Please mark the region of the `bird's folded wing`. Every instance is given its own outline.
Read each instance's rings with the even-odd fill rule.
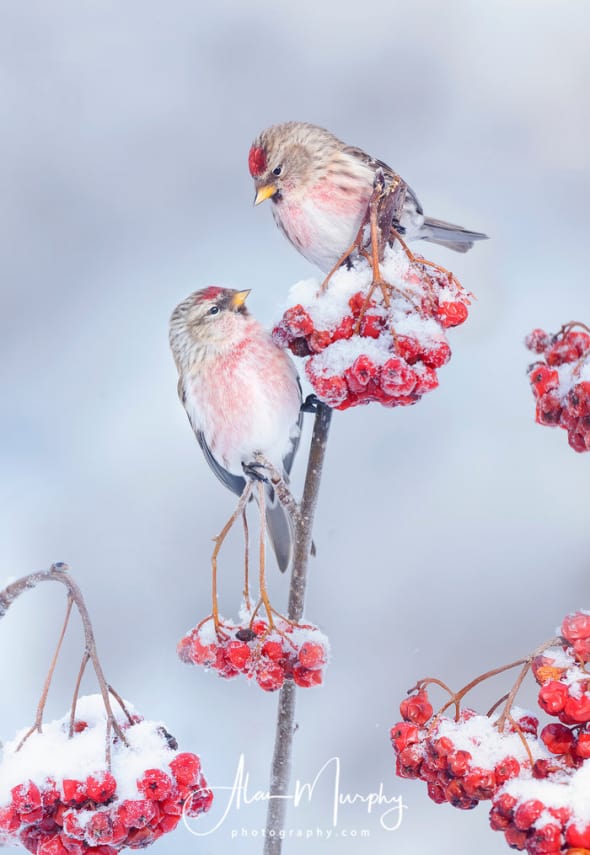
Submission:
[[[222,466],[218,462],[213,455],[206,441],[202,431],[196,429],[195,434],[200,446],[210,467],[220,481],[236,495],[241,496],[246,484],[245,478],[231,473]]]

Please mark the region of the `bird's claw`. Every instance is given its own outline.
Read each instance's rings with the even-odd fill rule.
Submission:
[[[312,393],[308,395],[301,405],[300,410],[303,413],[310,413],[315,414],[318,410],[318,406],[320,402],[316,395]]]
[[[266,471],[266,467],[264,463],[255,461],[248,463],[242,463],[242,469],[247,477],[255,481],[268,483],[269,479],[267,474],[262,474]]]

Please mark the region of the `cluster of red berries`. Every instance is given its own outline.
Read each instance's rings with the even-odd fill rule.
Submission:
[[[182,638],[177,647],[178,655],[183,662],[202,665],[216,670],[221,677],[229,678],[242,674],[255,681],[264,691],[274,691],[281,688],[285,680],[291,678],[299,687],[311,687],[321,684],[323,679],[323,669],[328,659],[328,646],[326,637],[315,627],[308,625],[297,625],[278,618],[272,627],[263,620],[246,621],[243,625],[223,623],[219,633],[212,632],[212,621],[201,623]]]
[[[500,734],[489,717],[476,714],[473,710],[463,708],[456,721],[444,716],[432,717],[433,711],[426,690],[422,689],[402,702],[400,709],[403,720],[392,727],[391,737],[396,756],[396,772],[400,777],[421,779],[426,782],[429,797],[437,803],[447,802],[460,809],[473,809],[480,801],[490,799],[506,781],[520,774],[522,768],[531,765],[523,738],[532,750],[538,722],[533,716],[523,713]]]
[[[569,444],[577,452],[590,451],[590,332],[582,324],[566,324],[556,335],[551,335],[537,328],[524,340],[528,348],[541,356],[542,360],[532,364],[527,372],[536,401],[536,421],[541,425],[564,428],[568,433]]]
[[[400,705],[403,720],[391,730],[398,776],[426,780],[429,796],[437,803],[448,802],[458,808],[470,809],[482,800],[491,799],[490,823],[492,828],[503,832],[510,847],[536,855],[564,853],[571,855],[590,855],[590,674],[586,669],[590,656],[590,614],[580,611],[567,616],[562,623],[560,644],[546,649],[532,661],[532,671],[540,687],[538,702],[542,710],[560,720],[544,726],[537,736],[538,720],[535,716],[518,714],[513,709],[500,732],[498,721],[464,709],[455,720],[436,715],[422,686]]]
[[[202,774],[199,758],[193,753],[176,753],[176,740],[160,726],[158,732],[171,757],[166,769],[149,767],[137,778],[134,797],[121,797],[115,772],[104,769],[73,778],[46,777],[42,780],[26,780],[11,788],[11,800],[0,808],[0,844],[19,842],[34,855],[114,855],[124,848],[143,848],[175,828],[183,815],[194,817],[209,809],[213,797]],[[89,726],[83,721],[77,721],[72,739],[76,740]],[[117,751],[136,755],[137,747],[126,749],[118,742]]]
[[[399,286],[385,286],[385,295],[380,288],[371,289],[371,280],[357,271],[340,269],[332,278],[324,292],[304,294],[301,301],[287,310],[273,332],[274,340],[300,357],[309,357],[305,366],[307,375],[317,396],[328,405],[340,410],[374,401],[389,407],[414,404],[427,392],[438,386],[437,369],[446,364],[451,355],[444,328],[460,325],[468,316],[469,295],[449,276],[432,275],[425,266],[407,264],[401,273],[397,259],[390,267]],[[387,277],[388,269],[386,260],[381,272]]]

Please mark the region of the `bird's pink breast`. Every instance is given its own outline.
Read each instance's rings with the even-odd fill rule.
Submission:
[[[279,350],[267,336],[261,337],[244,339],[226,355],[219,356],[205,373],[192,381],[192,395],[198,423],[213,454],[226,469],[241,475],[241,462],[250,460],[258,450],[269,458],[278,469],[282,468],[282,458],[288,449],[291,429],[298,419],[300,396],[294,367],[285,353]]]
[[[303,255],[325,272],[329,271],[351,244],[356,236],[365,212],[370,192],[365,186],[358,184],[346,190],[334,182],[322,181],[308,189],[307,194],[283,199],[273,207],[273,211],[278,224],[286,236]]]

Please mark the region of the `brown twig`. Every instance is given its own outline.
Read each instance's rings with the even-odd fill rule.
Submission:
[[[94,634],[90,618],[81,590],[75,581],[70,575],[68,566],[63,563],[56,563],[48,570],[29,574],[19,579],[0,592],[0,619],[4,616],[12,604],[22,593],[35,587],[42,582],[58,582],[66,587],[69,596],[75,605],[82,621],[85,643],[85,652],[92,664],[97,680],[107,716],[107,745],[106,750],[107,764],[110,768],[110,737],[111,729],[124,744],[128,744],[124,734],[117,722],[113,713],[109,695],[108,687],[97,652]]]
[[[42,734],[42,728],[43,716],[46,703],[53,676],[69,621],[73,604],[72,598],[69,594],[68,596],[65,616],[56,647],[44,684],[38,705],[34,723],[21,740],[15,751],[18,752],[30,736],[36,731]]]
[[[299,623],[303,613],[306,589],[308,564],[312,543],[312,531],[332,412],[326,405],[319,403],[315,418],[302,501],[294,520],[295,535],[293,564],[289,594],[288,619]],[[280,691],[279,696],[275,742],[272,760],[265,836],[264,855],[280,855],[282,847],[281,832],[285,823],[287,803],[286,796],[290,781],[293,736],[295,731],[294,725],[296,688],[293,680],[287,680]]]

